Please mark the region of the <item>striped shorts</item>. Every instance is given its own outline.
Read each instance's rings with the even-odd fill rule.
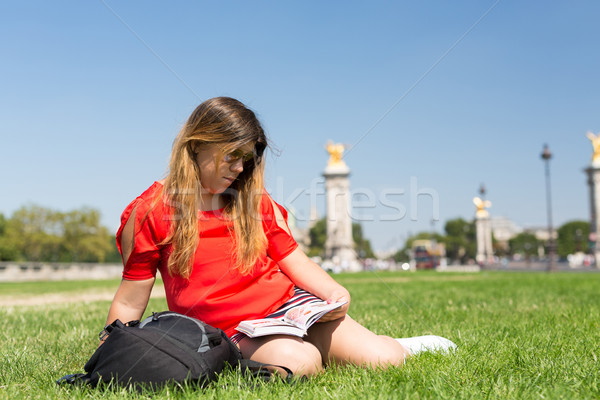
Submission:
[[[295,287],[293,296],[285,303],[272,313],[263,318],[269,318],[278,319],[284,316],[285,313],[290,309],[297,307],[301,305],[319,302],[322,302],[323,300],[312,294],[302,289]],[[236,345],[246,336],[244,333],[238,332],[231,336],[230,338]]]

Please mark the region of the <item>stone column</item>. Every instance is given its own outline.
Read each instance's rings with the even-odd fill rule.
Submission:
[[[593,164],[585,170],[588,176],[588,181],[590,197],[590,236],[588,239],[593,243],[594,249],[595,264],[596,268],[600,268],[600,236],[598,230],[600,226],[600,165],[595,165]]]
[[[354,244],[352,234],[352,223],[350,209],[350,184],[349,180],[350,170],[341,157],[343,150],[343,145],[335,145],[331,143],[326,147],[331,156],[328,164],[323,173],[325,179],[326,189],[326,210],[327,214],[326,219],[326,231],[327,235],[325,245],[325,257],[344,270],[359,270],[360,268],[354,248]]]
[[[590,220],[590,237],[587,239],[592,242],[596,268],[600,268],[600,236],[598,230],[600,227],[600,217],[599,213],[600,201],[600,133],[596,134],[589,132],[586,135],[591,142],[593,149],[592,159],[589,167],[585,171],[588,176],[588,183],[590,191],[590,209],[591,213]]]
[[[476,215],[476,242],[477,246],[476,261],[480,264],[492,263],[493,259],[493,255],[492,238],[491,225],[488,211],[484,209],[491,207],[491,202],[482,200],[476,196],[473,201],[477,208]]]

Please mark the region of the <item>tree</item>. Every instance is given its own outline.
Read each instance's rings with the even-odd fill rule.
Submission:
[[[393,259],[397,262],[408,262],[410,259],[410,254],[412,247],[413,242],[416,240],[433,240],[437,242],[444,242],[444,236],[437,233],[427,232],[421,232],[417,234],[412,236],[411,236],[406,240],[404,248],[398,251],[394,254]]]
[[[317,256],[324,256],[326,237],[327,236],[326,229],[326,219],[322,218],[315,223],[309,230],[310,245],[308,253],[308,256],[312,257]]]
[[[100,225],[100,215],[99,211],[88,208],[81,208],[83,209],[70,211],[62,216],[63,236],[65,249],[71,261],[98,262],[104,262],[107,254],[111,252],[112,248],[110,241],[111,236],[107,228]]]
[[[531,233],[523,232],[509,240],[509,246],[511,255],[522,254],[528,259],[532,256],[536,256],[540,242],[535,235]]]
[[[400,250],[399,250],[391,257],[393,258],[395,262],[400,263],[409,262],[410,260],[410,248],[405,247]]]
[[[0,218],[0,259],[5,260],[47,261],[54,262],[105,262],[108,255],[113,259],[116,245],[107,228],[100,224],[100,213],[96,210],[89,208],[84,208],[64,213],[35,205],[28,205],[16,210],[10,219]]]
[[[61,239],[60,214],[52,210],[35,205],[31,205],[21,207],[13,213],[10,223],[10,236],[14,241],[19,251],[19,259],[23,259],[29,261],[60,261],[60,257],[62,241]]]
[[[570,254],[578,252],[582,252],[586,253],[588,250],[588,239],[590,231],[590,224],[585,221],[570,221],[559,227],[557,231],[558,235],[557,240],[557,254],[561,257],[565,257]]]
[[[469,222],[461,218],[455,218],[457,219],[448,220],[445,225],[446,236],[442,239],[446,247],[446,254],[449,259],[462,263],[466,263],[470,259],[475,258],[476,248],[476,238],[475,225],[473,221]]]
[[[116,236],[112,234],[109,238],[109,243],[111,247],[111,248],[110,252],[106,254],[104,262],[109,263],[121,263],[122,261],[121,255],[119,251],[118,250],[116,243]]]
[[[371,247],[370,241],[363,236],[362,226],[358,223],[352,223],[352,233],[353,239],[355,246],[355,250],[359,258],[363,259],[366,258],[375,258],[374,254]]]
[[[325,252],[325,244],[327,236],[327,223],[326,218],[319,219],[309,231],[310,244],[308,254],[309,257],[318,256],[323,257]],[[355,244],[355,250],[359,258],[373,258],[375,257],[371,247],[370,241],[363,236],[362,226],[357,223],[352,223],[352,230],[353,240]]]
[[[0,261],[13,261],[19,259],[19,254],[17,246],[14,240],[14,236],[10,234],[11,232],[10,221],[5,218],[3,214],[0,213]]]
[[[438,242],[443,242],[444,238],[445,237],[436,232],[429,232],[425,231],[427,232],[421,232],[415,235],[408,238],[405,244],[405,247],[410,248],[408,249],[412,248],[412,245],[415,240],[432,240]]]

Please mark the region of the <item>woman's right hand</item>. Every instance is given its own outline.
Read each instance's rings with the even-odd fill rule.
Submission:
[[[333,291],[330,295],[325,301],[329,304],[339,302],[346,302],[345,304],[339,307],[324,315],[319,320],[319,322],[326,322],[335,320],[341,318],[347,314],[350,304],[351,299],[348,291],[344,288],[340,286],[340,288]]]

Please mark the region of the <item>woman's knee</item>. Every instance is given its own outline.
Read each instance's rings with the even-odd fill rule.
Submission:
[[[284,366],[290,369],[296,375],[315,375],[322,371],[322,358],[318,349],[310,343],[289,337],[282,338],[274,337],[253,339],[245,338],[240,343],[240,348],[244,357],[263,363]]]
[[[379,342],[371,350],[368,359],[367,364],[373,367],[377,367],[400,366],[404,364],[406,358],[409,357],[410,353],[394,339],[387,336],[380,335],[377,337]]]
[[[300,346],[282,346],[280,353],[280,357],[283,365],[292,370],[295,375],[311,376],[320,373],[323,369],[321,354],[315,346],[307,342],[303,342]]]

